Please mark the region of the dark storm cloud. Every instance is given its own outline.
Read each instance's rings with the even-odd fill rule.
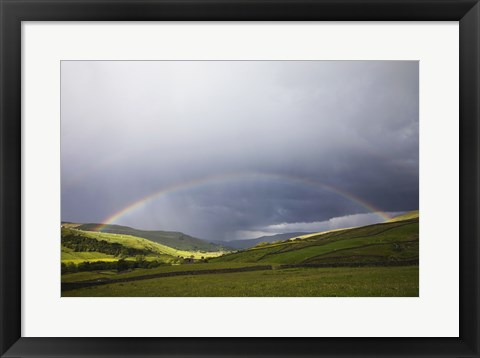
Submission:
[[[132,203],[159,190],[171,188],[115,222],[141,228],[177,230],[208,239],[233,239],[284,228],[317,226],[321,228],[375,220],[375,215],[366,215],[370,210],[351,197],[355,196],[384,211],[399,212],[418,208],[418,63],[410,61],[369,61],[187,62],[62,62],[62,220],[98,223]],[[319,183],[336,188],[329,191]]]

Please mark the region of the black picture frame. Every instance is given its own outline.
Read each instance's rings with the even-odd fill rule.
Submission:
[[[1,145],[0,160],[0,238],[1,242],[0,273],[0,352],[2,357],[40,357],[106,356],[129,357],[134,356],[187,357],[256,357],[305,356],[332,357],[336,356],[435,357],[479,357],[479,197],[479,104],[480,6],[477,0],[150,0],[0,0],[1,25],[0,124]],[[235,21],[291,21],[459,21],[460,35],[460,266],[460,337],[456,338],[29,338],[21,337],[21,168],[21,21],[138,21],[186,20]]]

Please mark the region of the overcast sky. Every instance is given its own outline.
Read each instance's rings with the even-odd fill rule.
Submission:
[[[131,204],[154,193],[160,194],[117,217],[113,223],[139,228],[178,231],[209,240],[232,240],[293,231],[313,231],[378,222],[382,217],[371,213],[374,207],[391,214],[418,208],[418,99],[418,61],[173,61],[129,62],[63,61],[61,76],[61,105],[62,221],[103,222]]]

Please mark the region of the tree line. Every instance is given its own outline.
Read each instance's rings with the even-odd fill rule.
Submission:
[[[129,260],[121,259],[117,261],[92,261],[94,262],[87,261],[76,264],[72,262],[68,263],[61,262],[61,274],[80,272],[85,271],[108,270],[115,270],[119,272],[126,271],[131,269],[140,268],[153,268],[161,266],[168,265],[167,263],[160,261],[147,261],[141,256],[136,258],[136,260]]]
[[[103,240],[99,240],[78,235],[72,234],[64,234],[61,239],[62,245],[76,252],[99,252],[119,257],[128,257],[142,255],[155,254],[150,251],[145,249],[138,249],[124,246],[118,243],[113,243]]]

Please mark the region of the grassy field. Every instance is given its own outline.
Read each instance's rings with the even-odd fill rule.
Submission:
[[[104,285],[63,292],[62,297],[75,296],[96,297],[100,296],[125,297],[260,297],[274,297],[283,296],[306,297],[310,296],[366,297],[398,296],[407,297],[418,296],[418,265],[407,267],[373,267],[351,268],[298,268],[278,270],[190,276],[169,277]]]
[[[418,236],[419,224],[417,219],[371,225],[363,227],[328,232],[278,243],[264,245],[247,250],[229,254],[213,259],[212,262],[238,262],[284,264],[290,264],[334,262],[337,257],[343,262],[387,262],[418,259]]]
[[[95,271],[87,272],[82,272],[66,274],[62,275],[62,282],[92,281],[99,279],[116,279],[127,278],[146,275],[153,275],[158,273],[175,272],[198,270],[198,271],[205,270],[211,270],[229,268],[238,268],[251,266],[255,266],[257,264],[239,263],[200,263],[196,264],[172,265],[158,267],[150,269],[137,269],[125,272],[118,272],[114,270]]]
[[[62,237],[69,234],[87,238],[119,244],[126,247],[141,250],[146,250],[150,252],[145,258],[147,260],[157,260],[168,263],[172,263],[177,262],[179,258],[191,258],[196,259],[217,257],[225,253],[222,252],[185,251],[166,246],[143,238],[126,235],[98,232],[82,231],[70,226],[70,228],[62,228]],[[108,262],[117,261],[121,258],[105,253],[94,251],[77,252],[69,248],[62,245],[61,260],[64,263],[73,263],[78,264],[82,262],[96,262],[101,261]],[[129,257],[123,257],[128,260],[135,260],[134,256]]]
[[[267,243],[245,250],[233,252],[209,252],[180,250],[139,237],[121,234],[79,230],[70,226],[70,239],[64,243],[78,250],[77,241],[88,253],[66,247],[62,248],[62,262],[101,261],[118,260],[119,257],[106,254],[118,249],[117,245],[131,249],[130,253],[147,253],[143,259],[161,261],[156,267],[134,265],[122,270],[117,262],[114,266],[103,265],[84,272],[69,271],[62,275],[63,296],[202,296],[234,297],[251,296],[418,296],[419,224],[418,210],[384,223],[310,234],[278,242]],[[202,259],[193,264],[183,258]],[[134,256],[126,260],[136,260]]]
[[[213,252],[191,251],[180,250],[164,245],[139,237],[129,235],[106,233],[101,232],[85,231],[74,229],[73,230],[86,237],[93,238],[97,240],[104,240],[113,243],[118,243],[124,246],[139,249],[146,249],[157,253],[161,255],[167,255],[175,257],[179,256],[184,257],[191,257],[192,255],[197,259],[203,257],[216,257],[221,255],[225,252]]]
[[[69,263],[71,262],[75,263],[79,263],[87,260],[92,262],[95,261],[114,261],[118,259],[113,256],[104,253],[96,252],[75,252],[71,249],[66,247],[61,247],[61,261],[65,263]]]

